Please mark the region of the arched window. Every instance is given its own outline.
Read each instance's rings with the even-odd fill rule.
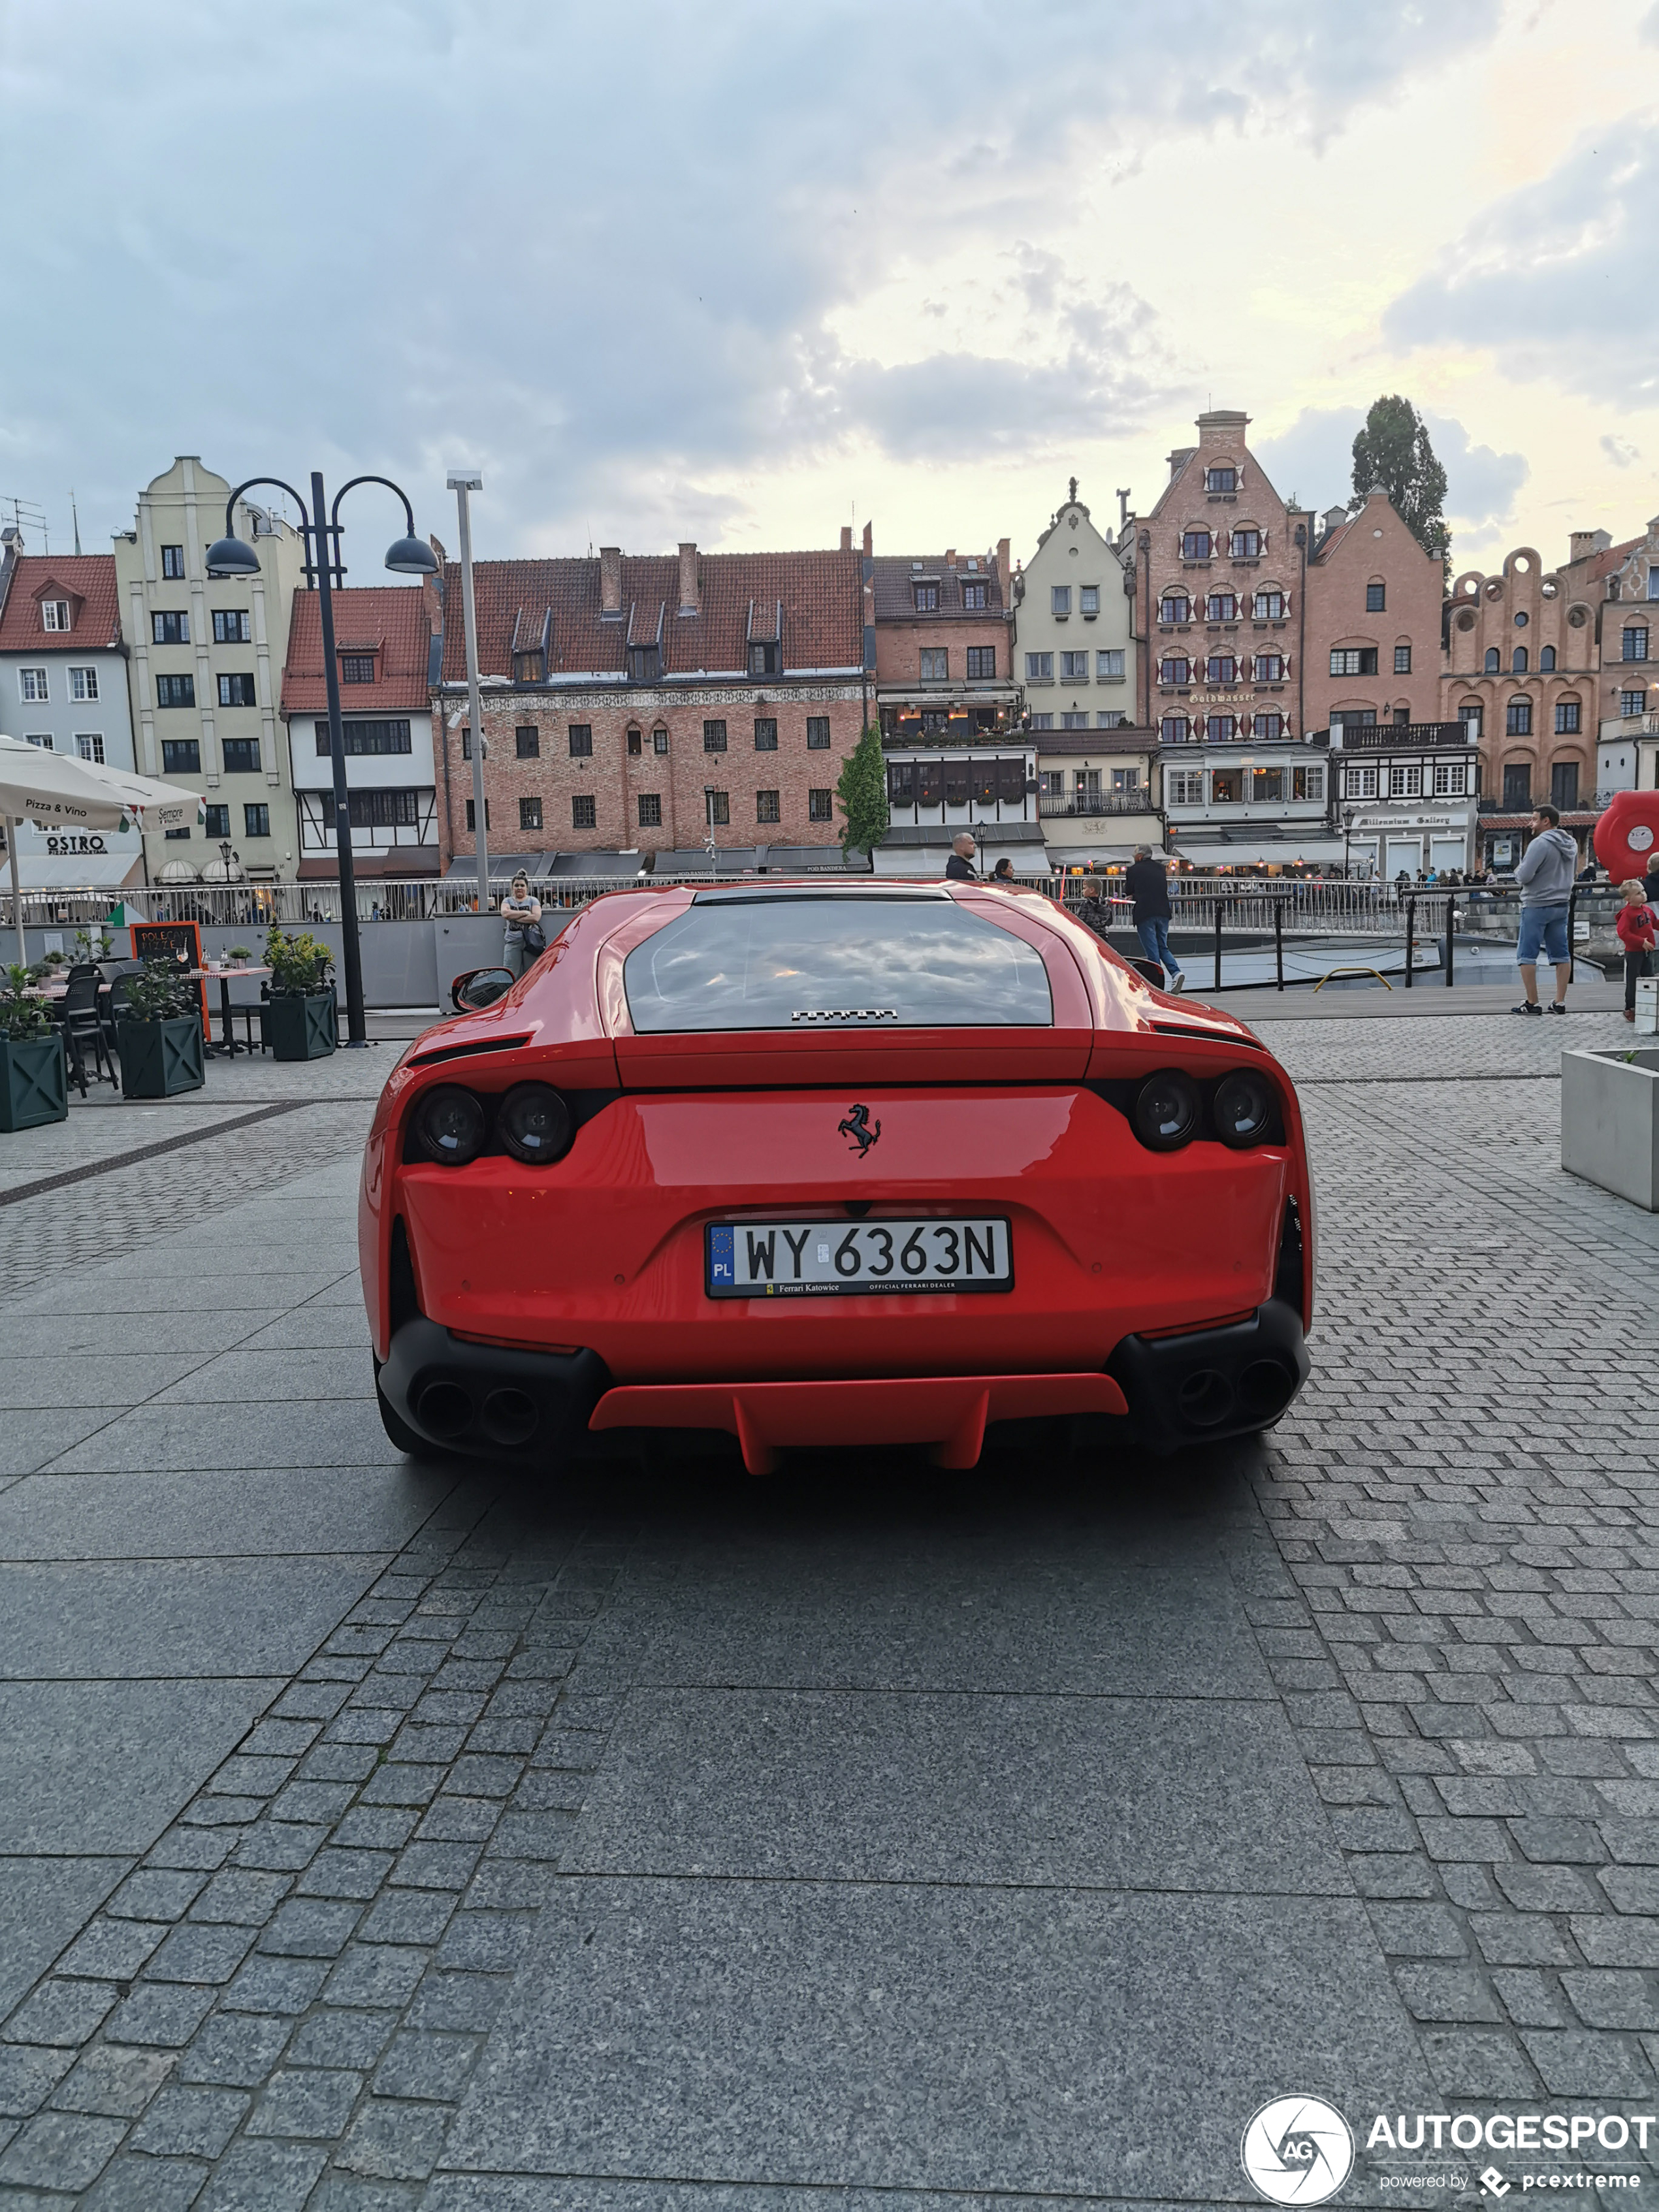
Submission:
[[[1171,624],[1186,623],[1191,620],[1190,601],[1185,593],[1165,594],[1160,600],[1158,617],[1160,623]]]
[[[1552,672],[1556,669],[1557,662],[1556,647],[1547,645],[1540,648],[1539,665],[1540,672]]]
[[[1237,718],[1231,714],[1212,714],[1207,717],[1206,735],[1209,742],[1231,742],[1236,738],[1237,732]]]
[[[1188,717],[1184,715],[1165,715],[1162,720],[1162,739],[1164,744],[1187,743],[1188,739],[1189,728]]]
[[[1527,647],[1518,647],[1514,649],[1512,655],[1512,672],[1523,673],[1527,672],[1528,665],[1528,658]]]
[[[1190,683],[1190,662],[1185,656],[1167,656],[1159,664],[1158,681],[1163,684],[1183,686]]]
[[[1281,714],[1259,712],[1255,715],[1253,734],[1258,740],[1267,741],[1278,740],[1283,736],[1284,719]]]
[[[1209,594],[1207,601],[1207,619],[1212,622],[1231,622],[1237,618],[1237,602],[1235,594],[1231,592],[1219,592]]]
[[[1279,588],[1273,586],[1257,592],[1255,595],[1254,605],[1255,618],[1258,620],[1279,620],[1285,617],[1285,595]]]
[[[1486,673],[1498,673],[1500,670],[1500,655],[1497,647],[1489,647],[1485,653],[1484,668]]]

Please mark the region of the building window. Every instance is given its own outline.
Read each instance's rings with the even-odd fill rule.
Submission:
[[[1626,661],[1645,661],[1649,656],[1650,629],[1644,625],[1631,625],[1621,631],[1621,658]]]
[[[1188,717],[1179,714],[1165,715],[1161,721],[1161,738],[1164,744],[1180,744],[1188,742],[1189,728]]]
[[[830,822],[833,818],[833,792],[828,787],[815,787],[809,791],[809,820],[815,822]]]
[[[1062,729],[1085,729],[1089,727],[1089,714],[1085,711],[1065,711],[1060,714],[1060,726]]]
[[[188,612],[183,611],[156,611],[152,614],[152,641],[156,644],[189,643],[190,640]]]
[[[185,576],[184,551],[182,545],[162,545],[161,550],[161,574],[165,580],[183,580]]]
[[[1071,609],[1071,587],[1064,586],[1051,586],[1051,614],[1054,617],[1062,619],[1069,618]]]
[[[1574,809],[1578,805],[1579,764],[1574,761],[1553,763],[1551,773],[1551,795],[1553,802],[1558,809],[1564,811]]]
[[[629,757],[642,757],[643,749],[642,732],[636,727],[629,727],[626,732],[626,751]]]
[[[1055,726],[1053,713],[1034,713],[1029,717],[1030,727],[1036,732],[1052,731]]]
[[[100,697],[98,674],[96,668],[92,666],[71,666],[69,671],[70,698],[76,702],[94,701]]]
[[[1530,807],[1530,764],[1523,763],[1506,764],[1503,770],[1503,805],[1507,811],[1520,811]]]
[[[1210,593],[1206,604],[1206,618],[1212,622],[1233,622],[1237,617],[1237,601],[1235,594],[1231,592]]]
[[[1237,803],[1243,796],[1243,771],[1236,769],[1213,771],[1211,779],[1212,804]]]
[[[1260,683],[1279,683],[1284,679],[1284,664],[1282,656],[1276,653],[1258,654],[1254,658],[1255,680]]]
[[[401,826],[414,826],[418,819],[418,793],[412,789],[369,788],[349,793],[348,819],[350,826],[373,829]]]
[[[920,668],[921,680],[926,682],[947,680],[948,675],[948,651],[945,648],[921,647],[920,653]]]
[[[1345,771],[1344,796],[1349,799],[1373,799],[1376,798],[1378,788],[1378,769],[1374,764],[1359,766],[1347,766]]]
[[[937,583],[925,583],[918,582],[913,585],[913,603],[915,612],[927,612],[937,611],[939,602],[939,586]]]
[[[752,643],[749,649],[749,672],[751,677],[775,676],[780,673],[780,645],[775,642]]]
[[[1389,771],[1389,795],[1390,799],[1421,797],[1422,778],[1420,763],[1391,765]]]
[[[1079,612],[1085,618],[1097,618],[1099,612],[1099,589],[1098,586],[1086,585],[1079,587]]]
[[[542,799],[538,796],[521,796],[519,799],[519,825],[521,831],[539,831],[543,827]]]
[[[220,643],[252,643],[251,614],[246,611],[215,610],[212,614],[213,641]]]
[[[1332,648],[1329,657],[1329,672],[1332,677],[1375,675],[1377,671],[1377,653],[1375,647]]]
[[[1122,649],[1108,649],[1097,652],[1097,678],[1103,682],[1115,682],[1123,680],[1125,673],[1125,656]]]
[[[1215,714],[1206,717],[1205,727],[1206,741],[1212,743],[1233,742],[1237,734],[1237,720],[1235,715]]]
[[[222,742],[223,771],[227,774],[258,773],[261,766],[259,741],[256,738],[228,738]]]
[[[1284,619],[1285,607],[1284,593],[1278,590],[1265,590],[1255,592],[1254,602],[1254,614],[1256,620]]]
[[[199,742],[197,738],[179,739],[163,739],[161,744],[163,775],[199,775],[201,771]]]
[[[1620,692],[1620,714],[1624,717],[1639,716],[1645,712],[1645,690],[1624,690]]]
[[[1207,561],[1211,556],[1212,538],[1209,531],[1198,530],[1183,532],[1182,543],[1182,558],[1188,561]]]
[[[47,599],[40,602],[43,629],[49,632],[67,633],[70,628],[70,605],[66,599]]]
[[[829,750],[830,745],[830,726],[829,717],[814,716],[808,718],[806,726],[806,742],[808,750]]]
[[[461,757],[464,763],[471,759],[471,738],[470,726],[463,725],[460,732]],[[326,750],[325,732],[325,726],[319,722],[317,726],[318,738],[318,749],[319,753]]]
[[[1567,698],[1558,702],[1555,706],[1554,727],[1556,734],[1578,733],[1580,728],[1580,702],[1576,698]]]
[[[573,758],[590,758],[592,754],[592,738],[591,724],[574,724],[568,726],[568,756]]]
[[[724,790],[709,790],[705,793],[706,820],[715,826],[729,825],[729,793]]]
[[[1165,657],[1160,663],[1158,680],[1162,684],[1184,686],[1190,683],[1190,661],[1184,656]]]
[[[1121,710],[1108,710],[1098,713],[1097,720],[1097,726],[1102,729],[1112,729],[1125,726],[1129,720],[1128,715]]]
[[[1511,661],[1512,673],[1526,673],[1528,666],[1528,656],[1527,647],[1518,647],[1513,650]]]
[[[1369,613],[1385,611],[1386,599],[1385,584],[1381,581],[1370,581],[1365,586],[1365,611]]]
[[[660,793],[640,793],[638,797],[638,824],[643,828],[655,828],[662,826],[662,804]]]
[[[1412,647],[1407,643],[1396,645],[1394,650],[1394,672],[1398,675],[1412,673]]]
[[[270,836],[270,810],[268,802],[244,803],[244,835],[246,839],[267,839]]]
[[[1254,803],[1277,802],[1284,797],[1284,769],[1257,768],[1253,771],[1249,795]]]
[[[653,730],[653,754],[665,757],[669,751],[669,732],[665,727],[659,726]]]
[[[774,788],[757,792],[757,822],[760,824],[777,824],[781,820],[780,804],[780,793]]]
[[[976,583],[965,583],[962,587],[962,601],[965,611],[978,611],[986,610],[988,604],[988,587],[983,582]]]
[[[1252,528],[1234,530],[1231,537],[1231,552],[1233,558],[1258,558],[1261,550],[1261,536],[1259,530]]]
[[[164,836],[167,842],[188,842],[191,834],[187,827],[164,831]]]
[[[1284,717],[1277,712],[1257,713],[1253,719],[1253,735],[1260,741],[1276,741],[1282,738],[1284,726]]]
[[[1089,680],[1089,653],[1085,651],[1061,653],[1060,657],[1060,680],[1064,683],[1076,683],[1087,684]]]
[[[476,830],[475,801],[469,798],[465,802],[465,825],[469,831]],[[492,820],[489,802],[486,798],[485,805],[485,823],[487,830],[491,825]]]
[[[1203,799],[1203,779],[1200,772],[1170,771],[1166,779],[1170,802],[1173,805],[1201,805]]]
[[[754,724],[754,745],[757,751],[776,751],[778,748],[777,722],[775,718],[757,718]]]
[[[80,733],[76,736],[76,754],[82,759],[100,766],[105,763],[105,746],[102,733]]]
[[[410,754],[412,750],[411,723],[406,719],[368,720],[355,719],[342,720],[343,750],[346,756],[379,757]],[[328,724],[320,719],[314,725],[315,748],[318,757],[328,757],[331,752]],[[463,757],[470,758],[470,738],[463,732]]]
[[[343,653],[340,657],[340,681],[346,684],[372,684],[374,680],[374,656],[371,653]]]
[[[637,684],[653,683],[658,680],[659,671],[659,647],[652,645],[629,646],[627,651],[627,672],[629,681]],[[544,678],[539,670],[535,675],[521,675],[516,665],[516,659],[527,657],[515,657],[515,679],[524,681],[540,681]]]
[[[1484,656],[1483,666],[1484,673],[1495,674],[1500,672],[1500,656],[1498,647],[1488,647]]]
[[[222,707],[252,707],[257,704],[254,676],[249,673],[220,674],[217,678],[218,703]]]
[[[1237,475],[1236,467],[1230,465],[1216,465],[1206,470],[1206,488],[1207,491],[1218,493],[1231,493],[1237,490]]]
[[[539,732],[538,726],[523,726],[515,728],[515,757],[520,760],[539,757]]]
[[[1296,799],[1323,803],[1325,790],[1325,767],[1321,763],[1296,767],[1294,770],[1293,795]]]
[[[1191,620],[1190,601],[1186,594],[1166,594],[1160,599],[1158,619],[1164,623],[1186,623]]]
[[[230,822],[230,808],[228,804],[210,804],[205,807],[205,836],[210,841],[228,840],[231,835]]]
[[[1462,797],[1467,795],[1467,763],[1458,762],[1436,762],[1433,770],[1433,795],[1437,798],[1449,797]]]
[[[1234,656],[1231,653],[1212,655],[1207,659],[1207,680],[1212,684],[1231,684],[1237,681],[1237,662]]]
[[[1025,668],[1026,680],[1033,682],[1052,682],[1054,678],[1054,656],[1052,653],[1028,652],[1025,656]]]
[[[158,676],[156,679],[158,708],[193,708],[196,704],[193,675]]]
[[[966,677],[970,681],[983,681],[994,680],[996,673],[996,653],[994,647],[968,647],[966,650]]]
[[[1506,708],[1505,733],[1510,736],[1530,735],[1532,732],[1532,702],[1528,699],[1516,699],[1510,702]]]
[[[705,720],[703,726],[703,746],[706,754],[725,753],[727,749],[727,731],[726,720]]]
[[[596,799],[590,795],[578,795],[572,798],[572,827],[577,830],[592,830],[597,827]]]

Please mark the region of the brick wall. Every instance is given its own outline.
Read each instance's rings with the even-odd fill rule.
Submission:
[[[1333,712],[1355,716],[1370,711],[1380,723],[1395,720],[1402,708],[1413,723],[1441,719],[1441,626],[1443,584],[1442,563],[1423,550],[1384,493],[1377,492],[1308,564],[1304,679],[1305,713],[1309,729],[1327,727]],[[1375,672],[1331,674],[1332,650],[1376,654]],[[1367,605],[1380,593],[1382,605]],[[1410,666],[1397,665],[1403,653]]]

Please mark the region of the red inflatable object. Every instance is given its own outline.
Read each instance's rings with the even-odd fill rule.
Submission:
[[[1594,836],[1595,857],[1616,883],[1643,877],[1652,864],[1659,840],[1659,792],[1626,791],[1615,794],[1596,823]]]
[[[639,1446],[648,1430],[695,1426],[733,1433],[752,1473],[769,1471],[781,1446],[927,1443],[943,1467],[972,1466],[988,1422],[1080,1414],[1158,1451],[1269,1427],[1305,1380],[1315,1262],[1312,1194],[1298,1105],[1290,1078],[1242,1023],[1216,1008],[1161,991],[1048,899],[976,884],[765,880],[611,893],[577,912],[536,965],[500,999],[426,1031],[387,1080],[365,1152],[359,1249],[383,1419],[400,1449],[469,1452],[535,1468]]]

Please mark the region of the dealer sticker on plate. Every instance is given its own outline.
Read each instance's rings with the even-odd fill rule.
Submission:
[[[710,1297],[744,1297],[950,1291],[1007,1291],[1013,1286],[1010,1224],[1000,1217],[817,1222],[750,1221],[708,1224],[706,1243],[706,1289]]]

